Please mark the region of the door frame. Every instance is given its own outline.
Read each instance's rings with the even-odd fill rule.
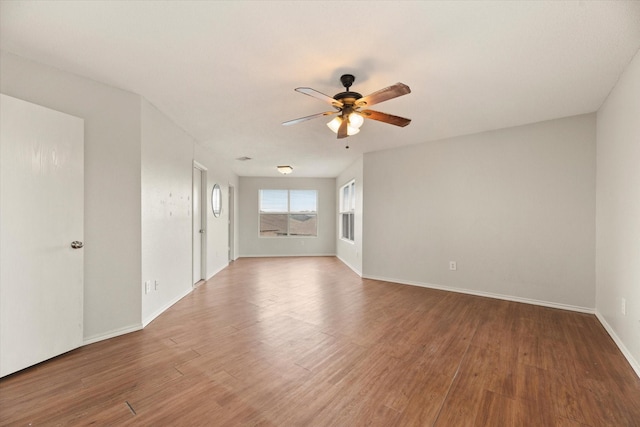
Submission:
[[[205,166],[194,160],[192,168],[192,176],[193,178],[193,169],[198,169],[201,175],[200,192],[200,219],[201,223],[199,229],[204,230],[201,237],[200,258],[200,278],[192,277],[192,287],[201,280],[206,280],[207,268],[206,262],[207,258],[207,229],[208,219],[207,214],[208,210],[207,169]],[[196,227],[195,220],[195,212],[192,216],[192,276],[193,274],[195,259],[193,236],[195,236]],[[192,178],[192,195],[195,185]],[[193,208],[193,199],[192,201],[192,210]]]
[[[235,204],[235,188],[231,185],[229,185],[228,204],[228,261],[235,261],[235,251],[234,246],[235,241],[234,228]]]

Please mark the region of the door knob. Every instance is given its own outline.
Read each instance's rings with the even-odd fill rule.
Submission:
[[[206,232],[205,231],[204,229],[200,229],[199,232],[200,233],[202,234]]]
[[[79,241],[75,241],[71,242],[71,247],[74,249],[79,249],[83,247],[83,242]]]

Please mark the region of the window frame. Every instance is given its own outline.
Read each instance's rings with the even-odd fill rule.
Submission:
[[[289,189],[275,188],[266,188],[258,190],[258,238],[317,238],[319,233],[319,215],[318,211],[319,193],[317,189],[299,189],[293,188]],[[262,202],[262,191],[287,191],[287,211],[279,211],[263,212],[261,204]],[[286,234],[267,235],[263,235],[261,228],[263,215],[286,215]],[[291,193],[296,191],[304,191],[313,192],[315,195],[315,211],[291,211]],[[315,235],[305,234],[291,234],[291,218],[296,215],[307,215],[315,217]]]
[[[340,194],[338,214],[339,214],[339,239],[349,243],[355,243],[355,214],[356,196],[355,179],[353,179],[340,187]],[[345,218],[347,222],[345,229]]]

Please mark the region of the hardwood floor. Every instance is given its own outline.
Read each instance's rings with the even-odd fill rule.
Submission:
[[[303,258],[240,259],[188,295],[143,330],[87,346],[0,380],[0,425],[138,425],[387,426],[640,426],[640,381],[595,316],[535,306],[359,278],[335,257]]]

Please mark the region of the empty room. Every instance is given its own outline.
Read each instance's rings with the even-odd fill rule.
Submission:
[[[640,1],[72,1],[0,0],[0,425],[307,426],[640,426]]]

